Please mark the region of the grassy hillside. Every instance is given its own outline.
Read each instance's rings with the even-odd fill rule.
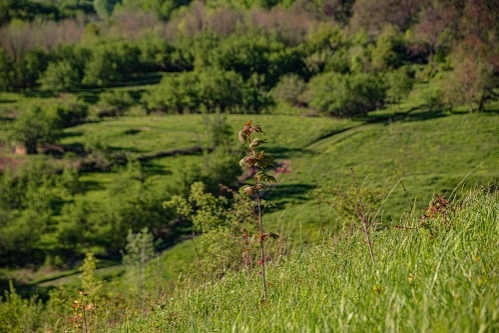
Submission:
[[[375,267],[371,264],[363,235],[357,232],[350,237],[343,235],[327,239],[326,243],[305,251],[295,248],[292,255],[272,263],[269,273],[269,299],[264,303],[260,303],[259,279],[256,270],[227,276],[220,281],[208,284],[196,290],[189,289],[187,281],[174,297],[164,301],[164,308],[137,319],[130,320],[113,332],[362,332],[491,332],[499,330],[499,254],[498,250],[499,238],[499,199],[497,192],[487,193],[481,189],[466,194],[462,200],[447,207],[446,214],[438,214],[425,222],[432,227],[433,237],[418,219],[404,221],[405,229],[392,228],[374,233]]]
[[[276,157],[278,162],[288,161],[290,173],[277,174],[278,183],[263,195],[273,205],[266,210],[265,222],[268,229],[277,232],[294,244],[322,242],[321,226],[339,229],[344,218],[336,215],[329,208],[341,198],[334,195],[336,188],[348,193],[353,187],[349,168],[354,167],[356,178],[366,192],[377,195],[371,208],[380,209],[381,223],[388,225],[396,224],[404,213],[419,216],[435,192],[447,198],[459,185],[494,184],[499,178],[499,170],[495,167],[499,158],[499,144],[496,133],[499,126],[499,118],[495,112],[479,114],[457,113],[427,113],[423,111],[401,112],[386,110],[373,113],[368,119],[346,120],[285,115],[229,115],[227,120],[234,130],[234,143],[237,148],[235,132],[248,118],[260,124],[267,134],[267,153]],[[145,117],[126,117],[85,124],[66,130],[62,144],[84,144],[86,140],[96,140],[115,149],[129,150],[134,157],[175,149],[206,144],[206,134],[203,130],[206,115],[151,116]],[[160,186],[177,175],[176,170],[187,164],[203,162],[204,156],[198,155],[156,158],[144,163],[144,169],[151,174],[151,183]],[[91,172],[82,175],[79,179],[89,187],[84,197],[97,201],[107,196],[107,189],[115,174]],[[162,255],[164,264],[175,261],[174,271],[185,271],[185,265],[191,262],[194,250],[190,242],[173,248]],[[312,191],[323,188],[320,205]],[[407,193],[398,182],[397,173],[401,178]],[[53,286],[60,284],[56,279]],[[50,281],[43,286],[50,286]]]

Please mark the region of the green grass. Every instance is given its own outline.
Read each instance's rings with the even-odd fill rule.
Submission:
[[[339,224],[334,216],[326,218],[329,208],[327,204],[321,204],[322,217],[316,202],[310,194],[312,189],[328,185],[348,189],[352,187],[350,167],[354,168],[357,179],[369,191],[381,191],[383,199],[397,182],[396,171],[401,176],[405,175],[402,182],[408,191],[407,197],[401,185],[397,185],[382,207],[382,223],[395,224],[404,213],[414,209],[413,215],[421,216],[421,209],[431,200],[433,193],[447,196],[460,184],[480,184],[497,183],[499,172],[496,166],[499,160],[499,143],[496,138],[499,119],[496,113],[472,114],[444,114],[430,115],[423,112],[398,113],[396,121],[388,122],[396,113],[382,110],[363,120],[339,120],[327,118],[313,118],[283,115],[228,115],[228,121],[236,132],[249,118],[261,126],[267,134],[266,152],[276,157],[278,161],[287,160],[291,161],[291,173],[278,175],[278,184],[264,195],[275,207],[266,210],[265,221],[266,229],[282,234],[294,244],[316,243],[321,241],[320,224],[338,228]],[[184,148],[198,144],[204,140],[203,115],[180,115],[174,116],[126,117],[86,124],[66,130],[67,136],[63,143],[81,143],[87,138],[98,138],[104,144],[119,149],[133,148],[136,156],[177,148]],[[161,186],[184,165],[192,163],[202,163],[203,156],[177,156],[150,160],[144,166],[154,185]],[[102,173],[83,173],[81,179],[88,187],[87,198],[98,201],[107,196],[107,187],[116,175],[112,172]],[[192,254],[192,247],[175,247],[167,252],[178,257],[177,266],[182,266],[182,257],[189,258]],[[134,134],[123,134],[134,129],[139,130]]]
[[[498,192],[486,194],[478,190],[467,194],[459,207],[449,215],[450,223],[445,226],[441,216],[431,221],[440,232],[433,238],[425,229],[386,229],[373,234],[377,270],[370,262],[363,234],[357,233],[350,237],[344,234],[330,239],[327,243],[304,251],[296,249],[293,254],[272,264],[268,272],[269,298],[264,304],[260,303],[261,291],[257,271],[229,275],[218,281],[193,290],[188,283],[163,304],[164,310],[159,310],[142,317],[129,320],[112,332],[341,332],[494,332],[499,330],[499,228],[499,201]],[[406,221],[408,226],[416,227],[420,222],[415,221]]]
[[[499,143],[497,139],[497,128],[499,128],[499,116],[491,114],[462,114],[435,118],[426,120],[362,125],[349,130],[338,135],[329,137],[306,147],[303,154],[292,160],[292,171],[279,184],[309,184],[315,186],[321,186],[329,183],[334,186],[351,187],[350,167],[354,169],[356,177],[368,188],[384,190],[385,194],[397,181],[397,171],[400,176],[405,175],[402,182],[407,189],[410,201],[417,200],[419,207],[427,203],[434,192],[448,196],[464,178],[466,183],[479,183],[484,185],[499,180],[499,170],[497,166],[499,159]],[[408,205],[401,185],[383,207],[396,220]],[[472,173],[465,179],[466,175]]]

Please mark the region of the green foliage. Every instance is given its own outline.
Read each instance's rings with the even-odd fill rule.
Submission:
[[[92,49],[86,47],[78,44],[72,45],[61,44],[57,46],[55,50],[52,53],[53,58],[54,58],[50,64],[54,63],[61,63],[66,62],[70,64],[72,71],[71,75],[74,75],[78,84],[75,88],[80,86],[81,82],[83,78],[86,64],[91,59],[92,55]],[[58,68],[57,73],[60,73],[61,68]],[[55,66],[56,68],[59,66]]]
[[[126,110],[130,107],[135,103],[129,92],[120,90],[115,90],[113,91],[105,91],[99,95],[99,104],[103,109],[99,115],[104,116],[123,116]]]
[[[261,77],[253,76],[248,81],[244,82],[241,76],[233,71],[225,71],[214,68],[207,68],[200,71],[186,72],[173,76],[165,76],[157,88],[144,98],[148,109],[165,111],[169,113],[196,113],[204,111],[212,113],[216,111],[231,112],[258,113],[270,105],[271,101],[263,89],[263,83]]]
[[[47,107],[45,112],[52,118],[56,119],[60,128],[66,128],[74,126],[81,124],[85,122],[88,115],[88,105],[83,103],[79,103],[61,104],[52,104],[51,106]]]
[[[97,266],[98,260],[94,257],[93,253],[87,253],[83,262],[82,268],[81,281],[81,285],[82,289],[94,302],[99,296],[100,291],[103,285],[101,281],[99,281],[95,275],[95,273]]]
[[[385,88],[380,79],[375,75],[366,73],[350,74],[339,74],[335,72],[330,72],[315,76],[309,83],[309,92],[310,98],[309,105],[316,109],[323,114],[332,116],[349,117],[361,115],[365,115],[377,106],[381,104],[385,97]]]
[[[209,112],[213,112],[216,110],[220,110],[221,112],[235,110],[243,104],[242,101],[244,93],[243,81],[240,75],[233,71],[224,71],[217,69],[208,69],[203,71],[199,75],[199,86],[197,95],[200,100],[201,108],[205,109]]]
[[[390,72],[386,73],[387,83],[389,87],[386,93],[386,95],[388,102],[398,104],[403,98],[407,97],[412,90],[415,81],[413,77],[409,71],[406,67],[402,67],[398,69]]]
[[[21,89],[32,88],[36,87],[38,80],[42,74],[46,70],[48,63],[48,57],[45,51],[37,50],[33,50],[27,52],[23,54],[21,60],[14,65],[14,69],[15,73],[13,78],[12,85],[15,89]]]
[[[112,13],[114,6],[120,1],[118,0],[93,0],[93,3],[94,9],[97,14],[101,20],[105,19]]]
[[[310,31],[307,42],[303,46],[305,50],[305,62],[307,69],[310,74],[315,75],[323,72],[334,71],[344,73],[348,71],[348,63],[346,50],[349,45],[348,39],[346,35],[338,26],[334,26],[325,23],[321,23],[314,30]]]
[[[12,89],[12,77],[11,79],[12,71],[12,63],[8,57],[3,49],[4,48],[0,48],[0,91],[8,91]]]
[[[42,74],[39,80],[40,85],[42,90],[50,91],[55,93],[68,92],[74,91],[79,88],[80,82],[80,78],[78,72],[73,68],[71,63],[67,60],[63,60],[56,63],[53,62],[48,64],[46,71]]]
[[[462,45],[453,55],[453,68],[452,72],[445,74],[443,82],[443,98],[449,104],[454,106],[464,104],[468,107],[469,112],[479,111],[483,111],[485,104],[490,100],[498,98],[494,91],[495,88],[499,87],[499,81],[494,73],[494,66],[485,59],[489,56],[481,49],[475,50],[474,46],[466,45]]]
[[[12,139],[19,142],[24,145],[28,154],[36,154],[38,151],[38,144],[43,143],[54,143],[60,135],[60,119],[47,111],[37,106],[35,106],[24,113],[18,118],[14,124],[12,134]]]
[[[42,327],[40,327],[43,309],[40,303],[35,296],[34,296],[29,299],[23,299],[16,291],[11,281],[8,288],[10,289],[4,291],[4,296],[0,298],[0,332],[5,332],[20,333],[28,331],[35,331]]]
[[[245,81],[249,80],[256,74],[262,77],[262,83],[264,88],[268,89],[276,84],[280,76],[292,72],[302,73],[304,66],[299,53],[295,50],[288,48],[281,42],[262,36],[245,36],[243,37],[234,35],[222,41],[217,48],[211,50],[208,61],[211,65],[226,71],[234,71],[241,75]]]
[[[231,138],[233,133],[233,130],[231,126],[228,122],[228,119],[226,115],[217,112],[212,116],[208,116],[204,117],[204,126],[207,130],[208,134],[208,141],[207,146],[211,148],[212,147],[230,147]]]
[[[182,59],[182,51],[175,47],[171,44],[160,38],[144,38],[137,41],[137,45],[140,50],[140,56],[139,61],[141,65],[141,69],[146,72],[158,70],[165,71],[180,71],[189,69],[193,69],[188,65],[189,61]],[[183,64],[185,60],[186,64]]]
[[[289,74],[282,76],[276,86],[272,89],[271,94],[277,99],[285,102],[295,106],[300,106],[304,104],[304,97],[303,95],[306,89],[306,84],[302,78],[296,74]]]
[[[402,221],[407,228],[388,228],[374,234],[380,266],[377,275],[365,261],[365,241],[362,234],[356,230],[350,235],[344,233],[320,245],[303,250],[295,248],[293,253],[277,264],[268,266],[271,286],[267,302],[273,311],[265,307],[249,316],[248,311],[260,305],[260,296],[254,291],[255,276],[248,274],[228,274],[224,279],[195,290],[189,283],[173,297],[167,309],[127,323],[113,332],[147,331],[153,328],[189,332],[194,326],[198,332],[229,331],[251,332],[311,331],[397,332],[444,331],[478,331],[482,327],[493,331],[499,328],[497,321],[499,302],[497,296],[499,280],[495,273],[499,257],[496,245],[498,240],[497,221],[499,214],[497,193],[476,189],[456,204],[461,207],[451,219],[453,227],[439,237],[433,239],[425,229],[409,229],[420,222],[415,218]],[[289,311],[289,304],[293,304],[295,311]]]
[[[220,276],[231,270],[238,270],[243,267],[249,267],[253,264],[249,258],[252,254],[248,253],[248,262],[242,260],[243,253],[247,250],[243,241],[243,229],[250,234],[255,230],[254,220],[251,203],[245,197],[232,191],[233,199],[231,203],[227,197],[214,195],[205,191],[205,186],[201,181],[192,184],[188,198],[180,196],[174,196],[168,201],[164,202],[165,208],[174,208],[181,217],[192,221],[194,230],[198,233],[202,233],[201,237],[195,241],[200,250],[197,253],[199,261],[194,264],[201,268],[201,275],[210,272],[215,276]]]
[[[138,47],[128,42],[118,41],[119,42],[101,43],[92,47],[92,56],[85,66],[85,73],[82,82],[87,85],[94,86],[104,87],[108,86],[112,83],[128,77],[137,71],[139,64],[140,51]]]
[[[395,68],[399,67],[405,50],[404,47],[401,33],[397,28],[391,25],[386,25],[381,33],[376,40],[376,45],[371,48],[371,69],[375,72],[385,72]]]
[[[145,100],[148,108],[153,110],[157,109],[168,112],[175,113],[193,112],[199,104],[196,88],[197,82],[197,74],[193,72],[187,72],[171,77],[165,76],[157,87],[150,95],[146,95]]]
[[[100,244],[101,240],[102,228],[106,222],[104,214],[99,214],[99,206],[87,200],[76,200],[75,202],[64,206],[62,210],[56,236],[58,247],[65,250],[66,254],[73,255],[80,252],[84,252],[94,244]]]
[[[57,8],[51,4],[47,4],[42,2],[26,0],[2,0],[0,3],[0,26],[17,19],[22,20],[33,20],[37,19],[44,20],[55,20],[59,18],[60,14]]]
[[[30,164],[26,165],[18,170],[16,176],[9,172],[0,176],[0,198],[2,202],[0,209],[5,212],[1,217],[2,223],[0,227],[0,251],[2,259],[1,263],[8,265],[15,263],[21,257],[28,256],[31,263],[43,262],[42,243],[42,238],[51,224],[56,205],[60,203],[62,194],[59,185],[59,179],[55,169],[42,160],[35,160]]]
[[[121,6],[126,9],[141,9],[148,12],[150,11],[153,12],[163,19],[165,20],[169,19],[173,11],[178,8],[189,4],[192,0],[138,0],[140,1],[132,0],[123,0]]]

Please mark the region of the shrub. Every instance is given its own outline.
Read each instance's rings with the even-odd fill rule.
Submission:
[[[15,72],[14,78],[12,84],[14,88],[19,89],[33,88],[36,87],[39,78],[46,69],[48,64],[48,57],[45,51],[38,50],[32,50],[25,53],[19,63],[12,65]]]
[[[38,150],[37,149],[38,143],[54,143],[58,138],[60,134],[60,119],[52,114],[41,109],[41,108],[37,106],[32,108],[23,114],[15,121],[12,132],[11,138],[23,144],[26,149],[28,154],[36,154]]]
[[[193,112],[199,107],[200,103],[197,86],[198,84],[198,77],[196,73],[192,72],[187,72],[174,76],[165,76],[157,87],[153,91],[150,95],[145,95],[144,100],[148,109],[165,111],[171,113],[178,113]]]
[[[134,100],[128,91],[114,90],[116,91],[106,91],[100,94],[100,105],[104,108],[99,114],[99,116],[122,116],[127,109],[134,104]]]
[[[63,61],[49,63],[47,68],[38,81],[40,84],[42,90],[50,91],[56,93],[75,91],[79,87],[80,83],[80,77],[76,69],[73,68],[71,63],[67,60],[61,60]]]
[[[40,324],[42,316],[43,310],[39,300],[35,297],[31,297],[30,299],[23,299],[16,291],[11,281],[8,291],[7,289],[4,293],[4,297],[0,297],[0,332],[20,333],[29,331],[33,332],[40,328]]]
[[[85,64],[85,74],[83,79],[83,83],[92,86],[98,86],[102,87],[109,86],[112,82],[121,80],[121,79],[130,77],[132,73],[137,72],[140,67],[140,49],[136,46],[123,41],[109,43],[96,45],[93,50],[91,59]]]
[[[327,73],[318,75],[311,80],[308,86],[310,97],[310,101],[309,105],[322,113],[330,116],[349,117],[366,115],[371,110],[382,103],[386,94],[386,89],[379,78],[374,75],[365,73],[351,74],[341,74],[334,72]]]
[[[280,78],[280,80],[276,86],[272,89],[271,93],[273,97],[279,100],[290,104],[296,106],[302,106],[304,103],[304,99],[303,94],[306,89],[306,84],[304,80],[299,76],[295,74],[289,74]]]
[[[386,95],[388,102],[398,104],[402,98],[407,97],[411,91],[414,84],[414,78],[409,71],[405,67],[401,67],[400,69],[389,72],[386,75],[388,85],[388,89]]]

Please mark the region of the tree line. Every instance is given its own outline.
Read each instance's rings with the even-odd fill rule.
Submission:
[[[141,104],[147,111],[158,110],[174,113],[222,110],[232,112],[262,112],[277,103],[284,102],[307,107],[325,115],[342,116],[362,115],[387,103],[396,103],[411,90],[411,81],[441,78],[440,101],[449,104],[467,104],[471,110],[482,110],[488,99],[495,99],[499,64],[497,10],[492,3],[482,0],[400,2],[391,0],[376,2],[369,0],[346,1],[324,0],[313,4],[306,1],[284,2],[279,1],[219,3],[148,1],[93,1],[94,11],[103,6],[109,11],[97,21],[89,20],[93,12],[88,12],[80,25],[80,39],[67,43],[63,39],[44,43],[46,36],[30,43],[27,35],[37,29],[44,30],[48,25],[30,25],[15,18],[5,19],[0,56],[0,91],[42,90],[57,94],[95,87],[104,88],[132,80],[152,72],[177,73],[165,76],[150,94],[143,97]],[[299,20],[306,23],[291,25],[285,22]],[[7,3],[12,13],[16,12],[16,5]],[[140,13],[132,16],[131,9]],[[293,85],[293,93],[286,92]],[[161,14],[163,9],[171,14]],[[146,21],[154,21],[153,27]]]
[[[97,89],[105,109],[102,116],[120,116],[136,103],[147,112],[182,113],[269,113],[275,105],[300,108],[308,113],[340,117],[365,116],[371,111],[389,104],[397,104],[409,93],[415,83],[432,81],[437,90],[435,96],[425,96],[428,104],[436,103],[438,107],[466,104],[471,112],[483,110],[489,100],[496,99],[499,73],[498,10],[486,0],[424,1],[367,0],[279,1],[207,1],[203,3],[186,1],[74,1],[38,2],[48,8],[69,8],[66,15],[46,15],[30,1],[19,2],[4,0],[0,2],[0,13],[7,13],[0,19],[0,91],[41,92],[55,95]],[[61,256],[80,257],[90,248],[98,247],[108,254],[116,254],[125,246],[128,229],[137,232],[146,226],[163,245],[170,244],[190,226],[180,223],[175,212],[165,211],[162,202],[175,195],[187,195],[192,182],[202,181],[210,193],[217,193],[219,183],[234,184],[240,170],[221,138],[217,137],[214,152],[206,155],[205,166],[187,166],[163,188],[153,186],[137,161],[130,160],[126,154],[95,143],[85,144],[83,165],[76,165],[69,154],[61,167],[41,158],[16,173],[7,171],[0,174],[0,264],[13,264],[22,256],[38,263],[48,260],[63,261]],[[56,143],[64,129],[88,121],[88,104],[79,101],[71,104],[31,108],[18,115],[13,124],[11,139],[24,145],[28,153],[36,155],[41,144]],[[79,175],[82,170],[113,170],[119,170],[103,201],[74,200],[76,195],[87,190]],[[152,74],[162,77],[148,91],[133,97],[127,92],[105,90],[110,87],[138,82]],[[69,37],[62,34],[68,27],[73,34]],[[21,11],[20,3],[30,4]]]

